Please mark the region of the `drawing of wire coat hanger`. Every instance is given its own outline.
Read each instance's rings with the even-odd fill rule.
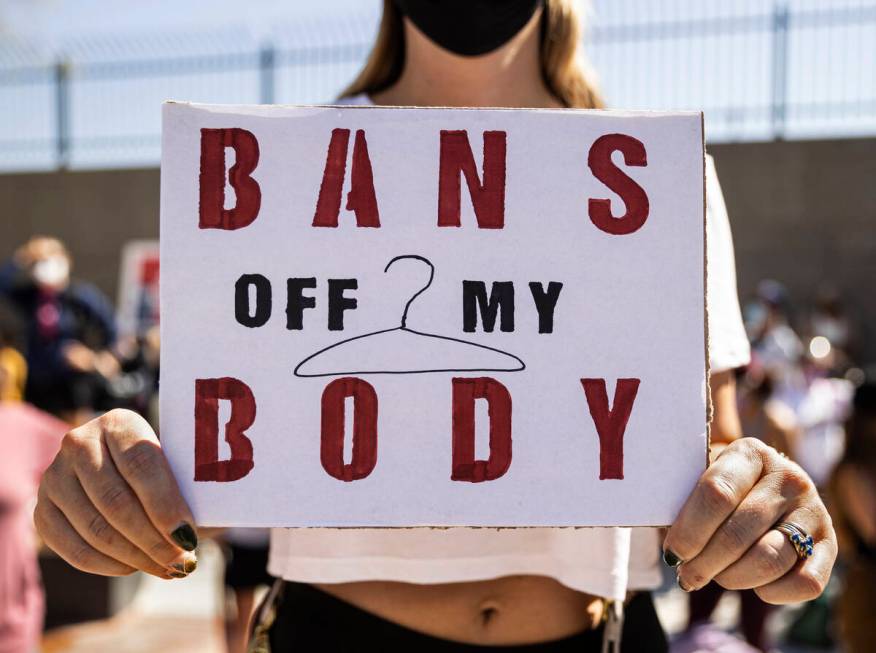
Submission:
[[[432,285],[435,275],[435,267],[427,258],[417,255],[409,254],[394,257],[384,268],[385,274],[396,261],[407,259],[419,260],[430,267],[429,281],[406,302],[399,326],[348,338],[318,351],[301,361],[294,369],[294,376],[305,378],[366,374],[413,374],[447,372],[512,372],[525,370],[525,364],[519,357],[495,348],[457,338],[415,330],[407,326],[408,312],[413,302]]]

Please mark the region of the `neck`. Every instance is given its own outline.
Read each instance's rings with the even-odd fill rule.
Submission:
[[[408,20],[404,20],[406,54],[404,68],[398,81],[391,87],[373,97],[377,104],[411,106],[488,107],[561,107],[560,103],[550,93],[543,81],[540,62],[540,28],[541,11],[537,11],[527,25],[507,43],[493,52],[474,57],[463,57],[444,50],[433,43]]]

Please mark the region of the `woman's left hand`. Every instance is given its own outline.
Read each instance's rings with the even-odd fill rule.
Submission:
[[[828,513],[811,479],[798,465],[783,457],[774,449],[753,438],[743,438],[730,444],[704,472],[667,534],[664,544],[664,560],[677,571],[679,586],[686,591],[700,589],[713,580],[728,589],[754,589],[760,598],[769,603],[780,604],[810,600],[820,595],[827,584],[837,553],[836,536]],[[780,522],[791,522],[813,537],[814,543],[813,556],[800,560],[787,535],[774,528]]]

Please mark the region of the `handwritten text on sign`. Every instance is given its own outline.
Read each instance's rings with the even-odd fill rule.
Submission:
[[[198,520],[205,524],[318,526],[515,525],[654,525],[669,523],[705,462],[704,221],[702,129],[700,114],[631,114],[579,111],[236,107],[165,104],[162,171],[162,442]]]

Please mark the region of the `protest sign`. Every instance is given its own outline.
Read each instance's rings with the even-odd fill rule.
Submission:
[[[117,306],[117,321],[119,334],[124,337],[133,337],[141,335],[159,323],[159,242],[155,240],[135,240],[126,243],[122,249]]]
[[[206,525],[277,526],[542,526],[655,525],[669,524],[706,464],[707,390],[704,269],[704,156],[701,115],[563,110],[509,110],[340,107],[216,106],[169,103],[164,106],[161,184],[162,353],[161,437],[172,467],[199,522]]]

